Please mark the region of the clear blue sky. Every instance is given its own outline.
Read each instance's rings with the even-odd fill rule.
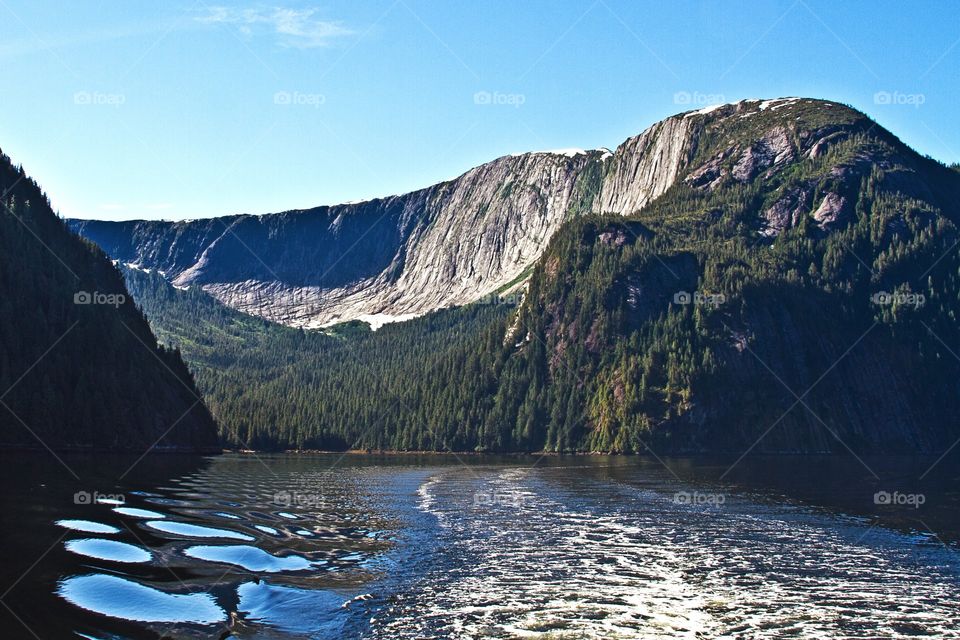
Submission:
[[[797,95],[835,99],[861,108],[920,151],[947,162],[960,162],[960,2],[704,1],[553,0],[464,2],[415,0],[219,2],[215,0],[93,1],[0,0],[0,147],[39,180],[63,215],[109,219],[202,217],[235,213],[263,213],[404,192],[434,183],[506,153],[537,149],[613,147],[665,116],[718,100]]]

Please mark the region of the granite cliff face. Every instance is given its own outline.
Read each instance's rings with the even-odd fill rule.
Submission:
[[[144,269],[157,270],[177,287],[199,286],[232,308],[292,326],[311,328],[357,319],[373,324],[412,317],[441,308],[469,303],[489,294],[508,290],[523,282],[553,235],[564,221],[584,213],[634,214],[680,181],[706,191],[728,177],[745,182],[778,170],[799,156],[820,153],[830,140],[849,135],[852,125],[868,119],[838,104],[813,100],[785,99],[773,101],[747,101],[680,114],[659,122],[614,150],[543,152],[506,156],[470,170],[458,178],[405,194],[362,202],[258,216],[242,215],[182,222],[154,221],[115,222],[72,220],[71,228],[100,245],[113,259]],[[797,188],[767,212],[771,236],[790,226],[798,209],[808,207],[811,189]],[[830,127],[798,131],[791,111],[798,106],[832,114]],[[818,201],[824,225],[844,214],[841,193]]]
[[[437,308],[466,303],[516,282],[540,255],[545,244],[564,220],[587,209],[591,201],[590,183],[582,176],[599,173],[607,151],[558,153],[536,153],[504,157],[471,170],[456,179],[406,194],[363,202],[261,216],[242,216],[183,222],[120,222],[72,221],[72,228],[99,244],[115,259],[146,269],[157,269],[177,287],[198,285],[228,306],[292,326],[316,327],[359,318],[374,323],[421,314]]]
[[[695,149],[703,118],[699,111],[669,118],[654,125],[638,136],[629,139],[619,146],[606,166],[599,196],[592,207],[595,212],[608,212],[626,215],[637,211],[667,190],[676,181],[679,174],[686,168]]]

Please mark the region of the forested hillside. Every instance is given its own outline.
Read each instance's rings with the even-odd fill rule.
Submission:
[[[146,449],[155,444],[160,448],[215,450],[218,446],[214,422],[199,397],[190,374],[178,353],[159,347],[146,321],[131,300],[121,275],[99,248],[73,234],[51,209],[47,198],[35,182],[0,153],[0,335],[0,446],[72,448]]]
[[[349,448],[444,449],[444,443],[457,451],[476,448],[478,431],[493,407],[498,359],[504,358],[501,342],[510,306],[494,297],[488,303],[437,312],[412,321],[387,325],[373,333],[363,322],[344,324],[326,332],[308,331],[281,326],[229,309],[199,289],[176,290],[159,275],[126,268],[127,284],[162,340],[179,348],[195,373],[197,381],[221,427],[224,442],[229,446],[274,449],[297,448],[337,450]]]
[[[790,99],[747,110],[742,103],[690,114],[700,124],[684,170],[665,194],[627,215],[584,215],[564,223],[538,261],[519,309],[478,303],[367,333],[350,326],[326,333],[308,333],[267,324],[221,307],[200,291],[177,292],[156,276],[130,273],[132,287],[160,335],[183,350],[222,425],[228,443],[270,447],[508,450],[687,451],[776,451],[939,452],[960,437],[960,335],[957,324],[960,265],[957,254],[960,182],[956,171],[918,155],[861,113],[834,103]]]
[[[861,115],[829,147],[803,153],[802,143],[788,142],[796,159],[781,166],[761,166],[752,177],[743,158],[762,157],[763,148],[729,129],[716,132],[716,143],[701,149],[707,163],[629,221],[579,220],[562,229],[539,264],[512,338],[525,344],[516,352],[517,368],[533,390],[537,375],[551,380],[538,404],[548,446],[638,451],[648,442],[666,449],[743,449],[762,438],[760,450],[942,451],[958,437],[958,290],[957,228],[960,181],[942,165],[918,156]],[[822,111],[797,114],[798,127],[823,115]],[[677,292],[690,292],[694,300],[688,304]]]

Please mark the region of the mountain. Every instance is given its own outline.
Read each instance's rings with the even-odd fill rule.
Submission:
[[[943,452],[960,436],[960,366],[958,230],[959,172],[920,156],[862,113],[837,103],[793,98],[721,105],[668,118],[608,154],[532,155],[502,159],[466,174],[475,178],[499,163],[540,163],[561,167],[574,192],[550,237],[523,245],[532,252],[505,274],[489,269],[481,286],[460,271],[429,269],[398,259],[383,287],[396,293],[401,279],[458,290],[457,297],[433,296],[422,307],[364,307],[364,313],[427,313],[420,318],[368,333],[352,327],[324,333],[298,331],[251,319],[217,303],[202,291],[239,307],[216,282],[256,287],[257,261],[240,251],[247,244],[285,281],[317,268],[305,256],[320,256],[358,297],[368,286],[340,263],[364,266],[367,255],[403,255],[402,248],[380,254],[327,243],[345,227],[361,232],[333,209],[186,223],[72,223],[119,259],[163,274],[176,285],[200,284],[179,292],[155,274],[130,285],[163,339],[182,348],[230,437],[278,447],[504,450],[855,452]],[[422,209],[407,212],[406,224],[418,230],[431,224],[448,230],[434,247],[442,262],[483,238],[491,215],[512,229],[529,227],[505,204],[456,226]],[[512,182],[496,171],[473,190],[501,195]],[[524,281],[522,301],[514,310],[488,291],[504,292]],[[318,317],[358,317],[332,299]],[[244,227],[234,240],[214,230],[218,225]],[[461,186],[463,178],[426,190],[436,195]],[[463,308],[438,309],[442,301],[478,300]],[[504,243],[495,254],[502,261],[515,245]],[[218,247],[221,241],[234,249],[233,261]],[[224,364],[230,376],[210,373]],[[523,191],[539,188],[532,176]],[[322,249],[306,252],[317,237]]]
[[[142,313],[135,307],[119,272],[99,248],[71,233],[66,224],[54,214],[43,191],[22,169],[14,166],[6,155],[0,155],[0,357],[0,446],[144,450],[155,445],[160,449],[217,450],[216,427],[178,353],[159,346]]]
[[[561,223],[579,210],[590,196],[580,175],[598,170],[602,152],[563,154],[546,153],[504,157],[470,171],[457,179],[404,195],[365,202],[259,216],[241,216],[184,222],[122,222],[70,221],[73,229],[97,243],[118,261],[161,272],[176,286],[197,285],[233,308],[292,326],[315,327],[361,318],[377,322],[381,317],[418,315],[440,307],[463,304],[516,281],[531,266]]]
[[[558,232],[538,264],[513,329],[507,337],[517,377],[505,419],[530,413],[529,429],[550,446],[611,450],[735,450],[873,452],[941,452],[958,439],[958,287],[957,224],[960,219],[960,182],[949,168],[918,155],[861,113],[832,103],[783,99],[744,110],[743,103],[697,112],[701,124],[693,157],[668,191],[626,220],[580,218]]]
[[[471,170],[457,178],[406,194],[363,202],[258,216],[244,215],[180,222],[158,221],[119,222],[70,220],[72,229],[97,243],[116,260],[162,273],[176,286],[198,285],[230,307],[291,326],[319,327],[360,318],[376,326],[391,319],[405,319],[441,308],[463,304],[511,287],[524,279],[554,233],[569,218],[592,212],[628,214],[665,192],[691,159],[701,122],[683,115],[665,120],[621,145],[615,152],[570,150],[505,156]]]

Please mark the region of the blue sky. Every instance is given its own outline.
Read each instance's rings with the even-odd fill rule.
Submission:
[[[415,0],[224,2],[213,0],[47,2],[43,0],[0,0],[0,68],[4,73],[0,113],[0,148],[39,180],[62,215],[106,219],[203,217],[236,213],[264,213],[405,192],[457,175],[470,167],[508,153],[538,149],[613,147],[667,115],[719,101],[797,95],[834,99],[859,107],[920,151],[947,162],[960,162],[960,2],[845,2],[798,0],[757,2],[519,1],[456,2]]]

